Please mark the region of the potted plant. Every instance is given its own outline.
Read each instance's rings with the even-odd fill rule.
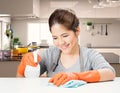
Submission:
[[[90,21],[88,21],[87,24],[87,30],[90,31],[93,25],[94,24]]]
[[[19,44],[19,38],[18,37],[14,37],[13,40],[13,48],[17,48]]]

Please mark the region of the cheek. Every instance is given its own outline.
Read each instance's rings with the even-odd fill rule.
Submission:
[[[54,45],[57,46],[58,46],[58,41],[54,40],[53,41]]]
[[[72,37],[69,37],[66,41],[70,43],[74,43],[76,41],[76,37],[74,36],[70,36]]]

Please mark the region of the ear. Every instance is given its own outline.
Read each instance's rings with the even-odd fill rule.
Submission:
[[[76,35],[79,36],[80,34],[80,26],[77,27]]]

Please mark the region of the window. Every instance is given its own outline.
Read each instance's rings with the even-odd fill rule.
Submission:
[[[53,43],[52,37],[50,31],[49,32],[49,27],[47,22],[42,22],[44,23],[40,22],[42,23],[28,23],[28,38],[27,42],[28,44],[32,42],[37,42],[37,44],[40,44],[41,42],[41,40],[46,40],[49,45],[52,45]]]
[[[50,45],[54,44],[53,43],[52,36],[49,30],[49,28],[48,23],[47,23],[43,22],[45,23],[40,23],[40,36],[41,40],[47,40],[47,43]]]
[[[36,42],[39,43],[40,41],[40,27],[39,23],[28,23],[28,38],[27,42],[28,44],[32,42]]]

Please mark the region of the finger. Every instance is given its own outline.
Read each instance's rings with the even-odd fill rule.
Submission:
[[[53,77],[48,81],[52,83],[54,80],[55,76]]]
[[[56,84],[61,77],[62,77],[63,73],[61,73],[57,75],[54,80],[53,82],[56,86]]]
[[[64,74],[60,77],[62,78],[58,78],[60,79],[55,83],[56,86],[60,86],[62,84],[62,80],[63,82],[66,78],[66,75]]]
[[[47,82],[51,83],[50,82],[52,83],[53,82],[53,78],[52,78]]]
[[[52,83],[53,81],[54,83],[55,78],[59,76],[60,74],[60,73],[55,75],[48,81]]]
[[[67,78],[65,79],[61,82],[62,85],[69,81],[69,79]]]

